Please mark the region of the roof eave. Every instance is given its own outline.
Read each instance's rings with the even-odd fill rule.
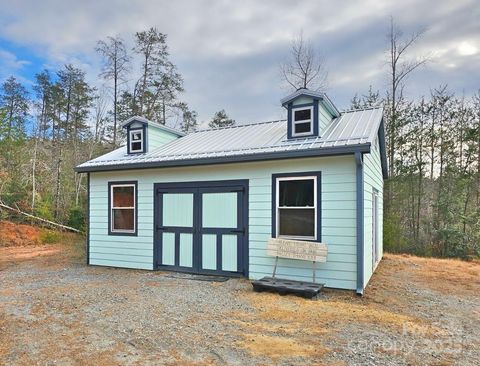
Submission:
[[[178,167],[205,165],[236,163],[260,161],[314,157],[321,157],[353,154],[356,152],[369,153],[371,144],[369,143],[346,146],[312,149],[292,151],[285,151],[256,154],[247,154],[238,156],[229,156],[205,158],[166,161],[108,165],[94,166],[77,166],[74,170],[78,173],[126,170],[157,168]]]
[[[133,123],[136,122],[140,123],[144,125],[149,125],[151,126],[165,131],[176,135],[180,137],[182,137],[186,135],[185,133],[169,127],[149,120],[143,117],[139,116],[133,116],[128,119],[121,124],[122,129],[127,127]]]
[[[282,107],[287,107],[288,104],[292,102],[296,99],[302,96],[308,96],[319,100],[323,102],[332,116],[335,117],[339,117],[341,113],[340,112],[330,99],[325,93],[317,92],[304,89],[300,89],[286,97],[281,100]]]

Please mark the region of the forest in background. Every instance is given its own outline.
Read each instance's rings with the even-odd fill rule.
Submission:
[[[197,115],[182,98],[184,87],[181,74],[170,60],[166,35],[153,28],[134,34],[134,48],[128,49],[120,37],[110,37],[97,43],[96,50],[105,62],[100,76],[104,81],[104,87],[98,89],[87,83],[85,72],[73,65],[65,65],[55,72],[44,71],[36,75],[32,94],[13,75],[0,86],[0,201],[46,219],[85,230],[86,180],[85,174],[76,174],[73,168],[80,163],[110,151],[123,143],[124,137],[119,123],[135,114],[188,132],[197,129]],[[421,40],[421,32],[406,37],[392,20],[388,38],[386,78],[390,81],[387,90],[371,89],[352,98],[351,109],[384,105],[385,116],[389,178],[385,183],[384,202],[384,245],[386,250],[432,256],[467,258],[480,255],[480,91],[472,97],[456,95],[445,85],[433,86],[429,95],[413,99],[406,96],[410,74],[421,72],[428,59],[411,55],[412,46]],[[291,59],[281,68],[286,82],[293,87],[309,87],[322,90],[326,75],[323,62],[311,63],[315,58],[312,49],[301,40],[292,44]],[[210,127],[231,125],[235,122],[222,109],[213,116]],[[298,69],[309,72],[298,78]]]

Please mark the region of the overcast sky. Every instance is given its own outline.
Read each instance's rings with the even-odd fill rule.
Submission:
[[[167,35],[172,58],[184,77],[186,93],[182,98],[198,111],[200,120],[208,120],[215,111],[223,108],[240,123],[276,119],[284,115],[278,100],[288,93],[281,85],[278,69],[279,63],[287,56],[291,41],[301,31],[325,57],[329,74],[329,86],[327,92],[340,109],[348,107],[352,95],[366,91],[370,85],[383,91],[387,84],[385,61],[386,37],[390,14],[407,34],[420,29],[427,29],[426,33],[411,53],[412,57],[428,54],[432,61],[408,80],[407,94],[412,97],[428,93],[430,88],[447,83],[452,91],[470,95],[480,88],[480,4],[479,0],[329,1],[217,1],[213,0],[169,1],[79,1],[0,0],[0,81],[13,74],[25,83],[31,83],[34,74],[44,68],[55,69],[67,62],[72,62],[86,71],[90,82],[99,86],[97,76],[101,62],[93,50],[97,40],[110,35],[121,35],[131,46],[133,33],[154,26]]]

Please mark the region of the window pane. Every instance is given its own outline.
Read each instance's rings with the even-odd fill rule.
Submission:
[[[294,121],[310,120],[311,118],[311,109],[301,109],[303,110],[298,110],[294,111]]]
[[[279,183],[279,206],[307,206],[314,207],[314,179],[300,179],[298,180],[281,180]]]
[[[123,187],[113,187],[113,207],[133,207],[134,205],[134,186],[127,186]]]
[[[294,124],[294,134],[303,133],[311,132],[311,126],[310,122],[306,122],[308,123],[300,123]]]
[[[134,209],[113,209],[113,230],[126,230],[133,231],[134,229]]]
[[[133,132],[132,135],[132,140],[141,140],[141,132]]]
[[[140,142],[133,142],[131,145],[131,150],[134,151],[138,151],[142,150],[142,143]]]
[[[279,235],[292,236],[303,236],[314,237],[314,231],[315,209],[279,209]]]

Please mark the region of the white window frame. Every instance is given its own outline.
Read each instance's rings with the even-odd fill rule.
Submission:
[[[314,111],[313,110],[313,106],[309,107],[302,107],[292,108],[292,116],[291,114],[292,122],[292,137],[294,137],[309,136],[313,134],[313,115]],[[310,110],[310,119],[295,121],[295,112],[301,110],[308,110],[306,109]],[[310,125],[310,129],[308,132],[296,133],[295,132],[295,126],[298,124],[303,124],[305,123],[309,123]]]
[[[136,184],[132,183],[126,184],[111,184],[110,187],[110,227],[110,232],[115,233],[126,233],[131,234],[136,232],[136,214],[137,216],[136,207],[137,204],[136,199]],[[133,230],[114,229],[114,209],[129,209],[129,210],[133,209],[134,213]],[[127,207],[114,207],[114,189],[119,187],[133,187],[133,206]]]
[[[316,240],[317,236],[317,221],[318,214],[317,199],[317,176],[294,176],[290,177],[280,177],[276,178],[276,203],[275,208],[276,212],[276,237],[281,238],[289,239],[306,240]],[[314,236],[296,236],[280,235],[280,209],[304,209],[306,208],[310,208],[314,210]],[[314,192],[314,199],[313,206],[279,206],[280,186],[280,181],[305,180],[309,179],[313,180]]]
[[[134,129],[129,131],[129,145],[130,143],[129,149],[130,153],[134,153],[143,152],[144,150],[144,130],[142,129]],[[133,149],[132,145],[137,142],[140,142],[141,144],[141,148],[139,149]],[[133,140],[133,136],[132,135],[136,133],[140,133],[141,137],[140,140]]]

